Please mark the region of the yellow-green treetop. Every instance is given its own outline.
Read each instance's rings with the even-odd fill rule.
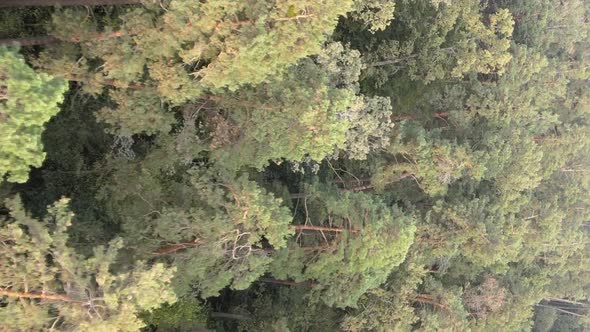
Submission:
[[[7,179],[12,182],[25,182],[28,178],[30,167],[40,167],[45,159],[41,137],[46,122],[59,111],[59,104],[63,99],[63,95],[67,88],[67,81],[41,73],[37,73],[25,63],[24,58],[15,50],[0,46],[0,78],[1,82],[0,97],[0,177],[7,175]]]

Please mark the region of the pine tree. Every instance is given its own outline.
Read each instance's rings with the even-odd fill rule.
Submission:
[[[6,202],[11,212],[0,230],[2,245],[0,252],[2,258],[0,292],[3,304],[0,309],[3,325],[12,330],[18,331],[58,328],[62,330],[135,331],[145,325],[137,316],[141,311],[154,309],[164,302],[175,302],[175,296],[169,287],[171,273],[161,264],[149,266],[142,262],[113,274],[117,252],[123,245],[122,239],[113,240],[108,248],[96,247],[92,257],[83,257],[68,246],[67,228],[72,224],[73,214],[67,208],[68,200],[63,199],[49,208],[45,221],[35,220],[24,211],[18,198]]]
[[[391,107],[388,98],[358,96],[358,81],[361,69],[359,53],[348,49],[338,43],[327,44],[315,60],[305,58],[289,70],[281,80],[273,81],[250,88],[244,88],[235,92],[209,98],[215,107],[228,113],[228,119],[217,115],[213,117],[214,122],[212,148],[214,157],[227,167],[238,168],[246,164],[261,169],[270,160],[279,162],[283,159],[297,162],[309,160],[318,162],[327,157],[341,153],[345,158],[364,159],[370,152],[388,146],[388,136],[393,126],[390,119]]]
[[[304,217],[304,224],[296,226],[298,234],[288,248],[278,253],[272,264],[271,274],[279,279],[291,278],[297,282],[311,281],[313,286],[311,291],[314,299],[320,300],[329,305],[338,307],[355,306],[360,296],[370,289],[375,288],[385,281],[389,273],[404,260],[409,247],[413,241],[415,228],[413,218],[397,208],[390,208],[378,199],[362,193],[346,193],[342,194],[326,189],[312,190],[304,202],[307,213]]]
[[[174,279],[174,286],[179,294],[189,293],[193,288],[204,298],[217,295],[222,288],[244,289],[266,272],[271,261],[273,252],[287,246],[287,240],[293,232],[289,227],[292,218],[289,210],[281,205],[281,200],[268,193],[245,175],[238,176],[222,169],[216,169],[213,165],[197,167],[171,169],[161,168],[160,157],[152,155],[154,164],[150,165],[148,159],[120,168],[104,191],[111,205],[111,213],[121,221],[126,237],[133,248],[133,257],[149,259],[159,258],[162,262],[168,262],[178,270]],[[140,181],[128,177],[129,173],[142,175]]]

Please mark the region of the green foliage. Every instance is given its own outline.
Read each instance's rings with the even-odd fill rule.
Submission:
[[[225,330],[240,331],[338,331],[339,311],[330,308],[323,303],[311,302],[306,295],[307,290],[300,287],[287,288],[279,286],[275,287],[269,284],[254,285],[250,290],[235,293],[222,309],[231,315],[235,315],[235,320],[220,319],[224,316],[212,314],[217,327],[222,326]]]
[[[319,52],[326,35],[334,29],[338,16],[347,13],[352,1],[302,1],[281,1],[270,5],[254,4],[248,1],[232,2],[220,0],[204,3],[189,1],[169,1],[159,6],[147,0],[145,6],[133,7],[122,11],[118,17],[101,22],[92,21],[85,16],[85,12],[77,9],[65,9],[55,14],[53,21],[54,34],[64,40],[82,40],[87,42],[79,45],[85,59],[99,58],[103,64],[98,70],[107,79],[115,80],[117,86],[128,86],[133,82],[143,81],[144,68],[149,72],[149,82],[156,86],[159,95],[174,103],[178,103],[200,96],[203,87],[216,89],[226,87],[234,90],[243,85],[262,83],[272,76],[279,75],[288,67],[302,58]],[[104,37],[95,37],[104,23]],[[48,64],[54,70],[61,70]]]
[[[301,161],[307,156],[313,160],[318,161],[333,153],[335,148],[344,146],[346,139],[346,133],[351,124],[342,120],[342,114],[346,112],[356,98],[350,89],[341,89],[334,86],[321,66],[307,59],[289,71],[281,82],[264,84],[252,89],[243,89],[220,100],[220,107],[231,107],[235,110],[230,116],[240,131],[236,144],[229,140],[229,147],[214,152],[214,157],[220,160],[226,165],[232,165],[232,161],[240,166],[244,164],[261,168],[265,166],[269,160],[278,160],[283,157],[288,160]]]
[[[43,74],[39,74],[35,72],[25,63],[24,58],[15,51],[4,47],[0,47],[0,77],[2,81],[2,91],[0,91],[0,130],[2,134],[0,138],[0,176],[8,175],[7,180],[13,182],[23,182],[27,180],[30,167],[37,167],[41,166],[45,157],[41,140],[41,136],[46,122],[59,111],[58,105],[63,99],[63,94],[67,88],[66,81]]]
[[[543,307],[535,308],[534,324],[533,331],[536,332],[550,332],[557,318],[557,312],[555,309]]]
[[[403,264],[390,275],[388,282],[378,288],[370,290],[360,299],[359,308],[363,308],[348,313],[342,321],[341,326],[344,331],[377,331],[381,330],[402,331],[406,331],[411,330],[412,325],[417,322],[418,318],[412,306],[411,299],[414,295],[417,288],[426,274],[423,267],[417,265],[410,256]]]
[[[13,330],[34,330],[58,327],[63,330],[134,331],[145,325],[137,316],[139,312],[153,309],[162,303],[175,301],[175,295],[168,286],[173,272],[159,263],[150,267],[140,262],[123,272],[114,275],[110,269],[123,242],[119,239],[113,241],[108,248],[96,247],[92,257],[86,258],[79,255],[67,245],[68,238],[67,231],[72,222],[73,214],[67,208],[68,200],[63,199],[49,208],[47,218],[42,222],[34,219],[25,213],[18,199],[6,202],[12,213],[3,223],[0,236],[2,243],[0,273],[1,277],[0,294],[4,303],[0,311],[5,326]]]
[[[125,92],[119,91],[112,91],[110,95],[113,101],[117,106],[113,108],[107,107],[101,109],[97,115],[98,119],[110,125],[112,133],[121,136],[130,136],[136,134],[142,134],[153,135],[161,132],[167,133],[171,130],[171,126],[175,121],[173,114],[165,111],[165,107],[157,96],[148,91],[142,90]]]
[[[359,54],[344,47],[338,43],[328,44],[316,61],[309,59],[302,60],[297,66],[292,67],[282,80],[244,89],[215,99],[219,108],[231,110],[228,121],[217,116],[214,131],[213,156],[227,167],[236,169],[243,165],[249,165],[259,168],[266,166],[269,160],[279,161],[283,159],[294,161],[312,160],[318,162],[340,150],[354,159],[364,159],[370,151],[387,146],[388,142],[387,138],[392,126],[390,119],[391,109],[388,99],[377,97],[370,98],[356,95],[361,66]]]
[[[483,171],[481,166],[475,163],[474,153],[468,146],[462,145],[444,138],[440,130],[432,130],[428,132],[414,123],[410,122],[403,122],[394,130],[391,145],[386,151],[397,161],[395,163],[387,162],[378,169],[373,176],[373,181],[377,190],[383,190],[388,185],[409,176],[415,179],[421,190],[432,196],[436,196],[445,193],[449,184],[466,175],[476,178],[480,178]]]
[[[244,289],[265,272],[271,260],[268,256],[267,250],[280,249],[286,246],[286,238],[293,233],[288,227],[291,217],[288,211],[280,206],[281,201],[266,193],[255,184],[242,177],[233,180],[218,183],[206,173],[196,172],[191,180],[194,189],[203,203],[188,211],[171,208],[163,210],[154,231],[164,240],[170,243],[185,241],[188,234],[197,247],[178,254],[176,260],[183,263],[179,268],[179,283],[189,282],[199,289],[203,297],[214,296],[221,289],[227,286],[237,289]]]
[[[366,1],[359,0],[355,1],[353,10],[350,14],[353,19],[360,21],[372,32],[383,30],[390,24],[394,17],[395,7],[395,2],[390,0],[378,0]]]
[[[313,280],[312,296],[331,306],[344,307],[355,306],[360,296],[368,290],[376,287],[386,280],[388,274],[404,260],[409,247],[413,241],[415,228],[413,218],[397,208],[389,208],[380,201],[362,193],[339,195],[329,190],[313,190],[311,196],[305,200],[312,204],[311,210],[295,242],[288,249],[281,252],[273,263],[272,274],[280,278],[290,277],[297,281]],[[310,238],[302,234],[308,225],[326,225],[340,229],[335,235],[317,234]]]

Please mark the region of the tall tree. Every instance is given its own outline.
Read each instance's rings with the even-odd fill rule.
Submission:
[[[45,65],[54,72],[93,84],[101,84],[101,80],[111,80],[116,86],[127,87],[134,83],[153,86],[161,97],[176,103],[202,95],[203,88],[219,89],[225,87],[235,90],[241,85],[262,83],[272,75],[279,75],[289,66],[304,57],[318,52],[326,34],[333,30],[338,16],[347,12],[351,2],[318,2],[277,3],[271,6],[250,6],[248,2],[228,3],[221,1],[202,3],[190,1],[172,1],[162,6],[148,2],[141,7],[127,10],[103,30],[100,39],[96,35],[101,24],[87,20],[83,11],[67,9],[54,16],[54,36],[67,41],[76,40],[81,42],[78,49],[63,55],[63,61],[70,63],[66,73],[59,60],[46,58]],[[85,60],[98,59],[103,65],[99,67],[89,66],[84,62],[77,62],[81,54]],[[148,76],[143,75],[144,69],[148,71]],[[74,27],[70,22],[80,22]]]
[[[338,307],[355,306],[360,296],[370,289],[378,287],[397,266],[402,263],[413,240],[415,228],[412,216],[395,207],[390,208],[378,199],[362,193],[340,193],[326,188],[322,189],[318,188],[310,192],[304,203],[306,212],[303,224],[297,226],[298,234],[288,248],[278,253],[272,264],[271,274],[280,279],[291,278],[297,282],[311,281],[313,286],[311,291],[314,299],[320,300],[329,305]]]

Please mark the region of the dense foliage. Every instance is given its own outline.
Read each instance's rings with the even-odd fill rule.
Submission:
[[[0,330],[17,331],[507,331],[587,331],[590,326],[590,2],[583,0],[321,0],[216,0],[38,1],[0,10]]]

